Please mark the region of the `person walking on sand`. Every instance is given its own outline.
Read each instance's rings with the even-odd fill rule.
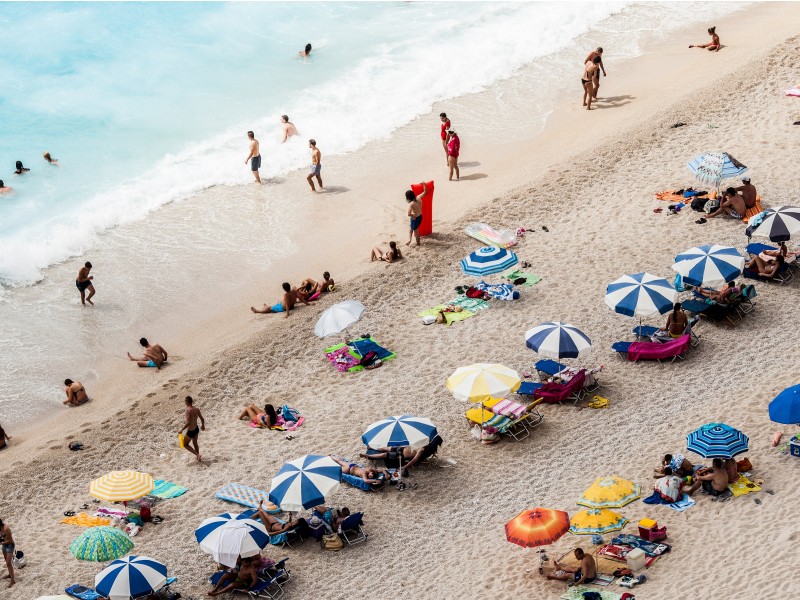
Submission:
[[[316,141],[313,139],[309,139],[309,147],[311,150],[311,162],[309,175],[307,176],[307,180],[313,192],[317,192],[312,178],[316,177],[320,190],[324,189],[320,174],[321,172],[321,153],[316,146]]]
[[[457,182],[460,178],[460,174],[458,164],[458,159],[460,152],[460,139],[455,130],[451,129],[448,132],[447,149],[449,172],[449,181],[452,181],[454,170]]]
[[[247,158],[245,160],[245,165],[249,161],[251,166],[251,170],[253,173],[255,181],[261,185],[261,181],[259,171],[261,164],[261,159],[259,142],[255,139],[253,131],[248,131],[247,135],[250,141],[249,146],[250,151]]]
[[[298,299],[308,306],[308,302],[305,298],[299,297],[297,288],[293,288],[287,281],[282,284],[284,292],[282,300],[270,307],[265,304],[261,310],[251,306],[251,312],[258,314],[268,314],[284,312],[287,319],[290,312],[294,307]]]
[[[719,36],[716,33],[716,27],[715,26],[708,28],[708,34],[709,34],[713,40],[709,43],[700,45],[690,45],[689,48],[704,48],[710,51],[718,52],[721,47],[720,40]]]
[[[419,228],[423,220],[422,209],[422,201],[427,192],[427,187],[425,182],[421,182],[422,188],[422,193],[416,197],[412,190],[406,190],[405,195],[406,199],[409,204],[407,215],[408,215],[410,224],[409,239],[406,245],[410,246],[412,242],[412,238],[416,238],[417,247],[420,245],[420,241]]]
[[[130,360],[136,362],[138,366],[143,368],[150,367],[154,367],[160,370],[161,366],[168,361],[168,353],[158,344],[150,344],[147,339],[143,337],[139,341],[141,346],[145,349],[142,357],[133,357],[129,352],[127,355]]]
[[[83,404],[89,400],[88,396],[83,385],[79,382],[75,382],[69,378],[64,381],[66,395],[67,399],[62,403],[66,405],[75,407]]]
[[[447,143],[449,140],[448,132],[451,128],[451,122],[447,116],[445,112],[440,113],[441,127],[441,136],[442,144],[446,159],[446,164],[449,164],[448,154],[447,147]]]
[[[205,431],[205,423],[200,409],[193,405],[193,400],[191,396],[186,396],[185,401],[185,425],[177,432],[181,435],[185,429],[188,440],[184,444],[184,448],[191,453],[195,455],[198,462],[202,462],[202,458],[200,454],[198,441],[200,430]],[[198,420],[201,422],[198,427]]]
[[[49,152],[44,152],[43,155],[44,160],[50,164],[54,166],[60,166],[57,159],[52,158]]]
[[[595,58],[599,57],[600,59],[599,64],[598,62],[599,69],[595,70],[595,77],[593,81],[594,84],[593,97],[596,101],[600,83],[600,70],[602,70],[602,75],[607,77],[602,60],[603,48],[599,47],[585,58],[584,64],[588,62],[593,62]]]
[[[584,71],[581,77],[581,81],[584,89],[583,102],[583,106],[587,106],[587,110],[591,110],[591,103],[595,96],[594,83],[596,73],[598,70],[601,59],[598,55],[593,60],[585,62]]]
[[[88,275],[92,268],[91,262],[87,261],[81,269],[80,269],[76,279],[76,286],[80,293],[82,303],[85,307],[87,301],[90,305],[94,304],[91,299],[95,294],[95,289],[93,285],[93,276]],[[90,291],[87,298],[85,294],[86,290]]]
[[[13,188],[4,184],[3,180],[0,180],[0,194],[8,194],[13,192],[14,190]]]
[[[281,143],[285,143],[289,137],[295,136],[299,135],[297,130],[294,124],[290,122],[288,115],[282,115],[281,119],[283,130],[283,138]]]
[[[3,557],[5,561],[8,573],[4,578],[6,579],[10,579],[9,588],[15,585],[15,579],[12,561],[15,555],[15,543],[9,526],[0,519],[0,546],[2,550]]]

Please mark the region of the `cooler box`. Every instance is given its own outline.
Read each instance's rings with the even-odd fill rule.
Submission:
[[[650,542],[654,542],[666,539],[667,536],[666,531],[666,527],[658,528],[658,525],[656,521],[651,519],[641,519],[638,524],[639,532],[639,537]]]
[[[632,571],[637,572],[645,568],[646,555],[644,551],[638,548],[634,548],[627,553],[626,558],[627,567]]]
[[[796,457],[800,457],[800,440],[792,439],[789,446],[791,455]]]
[[[419,229],[420,236],[426,236],[432,234],[432,211],[434,191],[434,182],[431,181],[426,182],[427,192],[422,201],[422,213],[423,219]],[[417,196],[422,193],[422,185],[418,184],[413,184],[410,186],[413,193]]]

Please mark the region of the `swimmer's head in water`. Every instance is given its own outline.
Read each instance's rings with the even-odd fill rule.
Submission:
[[[289,118],[288,115],[282,115],[281,118],[284,123],[288,123],[289,122]]]
[[[67,386],[69,386],[73,384],[74,383],[73,380],[69,379],[65,379],[64,384]]]
[[[291,290],[291,286],[288,282],[284,282],[282,285],[283,290],[286,292],[290,292]]]
[[[716,27],[714,26],[709,28],[708,29],[708,33],[714,36]]]
[[[408,189],[405,193],[405,197],[407,201],[414,201],[416,197],[413,191]]]
[[[310,139],[309,142],[310,146],[315,147],[316,147],[316,141],[314,139]]]
[[[43,154],[43,158],[49,162],[53,161],[49,152],[44,152]]]
[[[247,134],[248,138],[250,139],[254,139],[254,132],[252,131],[248,131]]]
[[[15,166],[16,166],[16,170],[18,170],[18,171],[23,169],[23,163],[20,161],[16,161]]]
[[[6,187],[5,186],[3,180],[0,180],[0,188]]]
[[[143,337],[139,341],[141,346],[144,347],[148,347],[149,345],[149,343],[147,339]]]
[[[307,43],[305,47],[305,53],[308,54],[310,53],[312,49],[312,45],[309,43]]]

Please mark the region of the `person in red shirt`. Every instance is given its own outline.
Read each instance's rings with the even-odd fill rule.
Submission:
[[[442,123],[441,128],[441,133],[442,145],[445,152],[446,158],[446,162],[448,154],[447,151],[448,135],[448,131],[451,127],[451,123],[445,112],[440,113],[440,118]]]
[[[460,151],[460,140],[457,134],[454,130],[451,129],[447,131],[447,137],[446,150],[448,159],[449,173],[449,180],[452,181],[454,172],[455,170],[456,180],[460,180],[460,176],[458,164],[458,159]]]

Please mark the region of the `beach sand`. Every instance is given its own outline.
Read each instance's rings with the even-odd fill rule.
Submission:
[[[685,163],[701,151],[725,150],[746,164],[766,206],[795,202],[800,180],[796,164],[799,104],[781,91],[795,82],[800,6],[756,5],[716,25],[732,40],[718,55],[685,48],[704,37],[704,31],[685,32],[642,57],[616,64],[600,93],[611,95],[594,114],[579,110],[579,88],[550,117],[545,131],[528,141],[471,143],[461,182],[448,184],[433,165],[444,162],[436,145],[430,145],[430,124],[414,123],[362,153],[326,162],[326,177],[349,190],[325,200],[349,207],[345,214],[334,214],[309,203],[303,180],[285,183],[287,202],[296,201],[299,222],[314,223],[314,237],[249,289],[238,310],[227,307],[177,346],[158,340],[182,359],[158,374],[123,364],[97,388],[105,399],[37,423],[37,430],[9,431],[15,441],[2,453],[0,513],[29,559],[14,595],[0,588],[0,598],[55,594],[71,583],[90,584],[101,566],[74,560],[67,546],[82,530],[58,523],[61,514],[88,501],[88,481],[113,469],[136,468],[191,488],[187,495],[157,505],[163,524],[146,527],[134,540],[135,552],[166,562],[184,596],[205,597],[213,561],[199,550],[192,533],[204,518],[236,508],[212,497],[221,485],[235,480],[264,490],[282,462],[311,452],[356,458],[365,427],[391,413],[430,416],[446,441],[440,455],[457,463],[452,469],[422,468],[412,474],[417,489],[369,494],[343,486],[330,503],[365,512],[367,543],[326,555],[311,541],[292,549],[266,550],[274,559],[289,555],[293,581],[286,586],[290,597],[344,598],[356,595],[403,598],[560,596],[565,585],[540,578],[536,552],[506,543],[503,525],[524,508],[543,506],[575,512],[575,500],[598,475],[618,474],[651,488],[651,471],[661,454],[684,450],[686,433],[708,421],[725,421],[749,434],[754,474],[776,493],[748,495],[719,505],[702,496],[684,514],[638,502],[619,510],[634,523],[647,516],[668,527],[672,552],[646,571],[648,582],[635,590],[637,598],[698,597],[760,598],[792,593],[790,574],[800,567],[792,524],[800,507],[792,475],[796,460],[770,448],[769,399],[798,379],[796,282],[785,286],[758,283],[757,309],[735,328],[704,322],[697,329],[702,341],[681,364],[638,364],[621,361],[608,348],[613,341],[629,338],[633,321],[612,313],[602,302],[606,284],[623,274],[644,271],[670,277],[674,254],[704,242],[746,244],[741,226],[725,218],[696,226],[696,213],[653,214],[655,191],[693,184]],[[612,400],[605,411],[545,405],[545,421],[528,440],[483,447],[470,440],[463,415],[466,406],[452,399],[443,382],[459,366],[485,360],[528,371],[536,357],[524,347],[524,331],[549,319],[577,324],[595,343],[586,364],[605,364],[600,394]],[[457,261],[479,245],[461,232],[472,221],[532,229],[516,249],[543,280],[515,302],[498,302],[476,317],[449,327],[422,327],[416,313],[454,297],[453,287],[467,282]],[[376,371],[340,375],[321,354],[337,337],[322,342],[310,333],[319,313],[334,302],[354,298],[368,306],[352,333],[369,332],[399,356]],[[390,200],[408,184],[408,173],[437,174],[434,234],[397,265],[367,263],[370,242],[403,237],[404,205]],[[300,268],[312,274],[329,268],[337,278],[337,291],[311,308],[301,307],[289,319],[251,315],[246,306],[273,297],[282,277],[298,278]],[[290,441],[280,432],[255,430],[234,419],[243,404],[266,402],[296,406],[307,420]],[[199,465],[175,445],[184,395],[192,394],[209,425],[199,440],[206,464]],[[577,545],[591,549],[590,539],[567,535],[547,550],[552,559]],[[486,106],[487,98],[480,94],[456,102],[464,108]],[[65,448],[74,438],[88,447],[76,454]],[[163,209],[166,216],[183,210],[174,206]],[[213,203],[213,193],[198,201]]]

